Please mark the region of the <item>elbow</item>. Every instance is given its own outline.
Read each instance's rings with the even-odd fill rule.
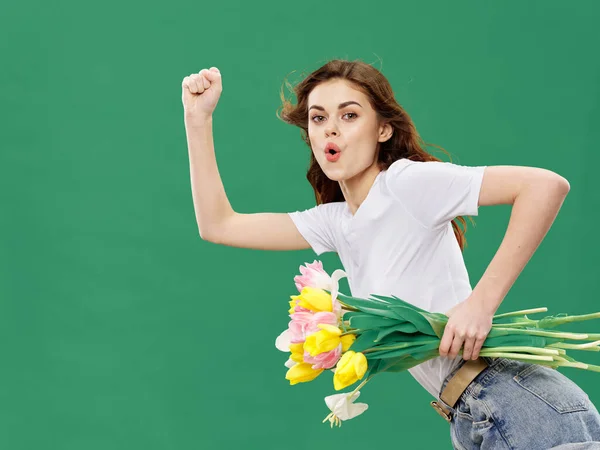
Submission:
[[[565,196],[569,193],[570,189],[570,185],[567,179],[557,174],[554,174],[552,184],[554,188],[560,195]]]
[[[199,228],[199,234],[201,239],[205,241],[213,243],[217,243],[215,238],[214,235],[214,234],[208,232],[208,230],[203,230]]]

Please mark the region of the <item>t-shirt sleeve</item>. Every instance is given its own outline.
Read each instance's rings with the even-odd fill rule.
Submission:
[[[317,255],[327,252],[336,252],[333,225],[333,204],[321,204],[308,209],[288,213],[298,230],[309,244]]]
[[[479,195],[486,166],[466,166],[437,161],[425,162],[404,159],[394,162],[388,169],[386,180],[388,187],[392,193],[413,217],[423,225],[430,228],[435,228],[462,215],[477,216]]]

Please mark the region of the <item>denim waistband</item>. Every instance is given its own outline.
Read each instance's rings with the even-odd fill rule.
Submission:
[[[489,365],[481,372],[475,378],[466,388],[462,395],[469,394],[476,396],[481,388],[499,371],[509,363],[511,359],[499,357],[480,357]],[[454,408],[444,402],[439,397],[446,386],[456,373],[467,361],[467,360],[462,359],[459,363],[444,380],[437,398],[445,406],[454,413]]]

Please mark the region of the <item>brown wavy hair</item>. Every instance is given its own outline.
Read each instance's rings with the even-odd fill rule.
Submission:
[[[440,160],[423,149],[428,145],[438,148],[450,156],[444,149],[436,145],[425,143],[419,135],[413,122],[407,113],[395,99],[390,83],[380,71],[371,65],[359,60],[351,61],[340,59],[333,59],[311,73],[294,87],[285,79],[284,83],[297,98],[297,104],[293,105],[285,96],[283,85],[280,94],[282,104],[275,113],[283,122],[300,127],[302,139],[311,148],[308,132],[308,95],[320,83],[335,79],[342,79],[351,83],[355,89],[359,90],[367,96],[372,107],[377,113],[380,123],[389,122],[393,128],[393,135],[387,141],[378,143],[378,165],[381,170],[386,170],[395,161],[402,158],[423,162]],[[317,205],[345,200],[338,182],[328,178],[321,169],[311,149],[309,166],[306,177],[314,191]],[[460,216],[452,220],[452,226],[462,252],[466,244],[466,220]],[[457,224],[461,222],[462,228]]]

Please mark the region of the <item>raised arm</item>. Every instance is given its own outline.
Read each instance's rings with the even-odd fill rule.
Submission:
[[[212,124],[213,120],[212,115],[222,91],[222,80],[218,69],[213,67],[209,70],[204,69],[183,79],[182,86],[182,98],[184,109],[184,118],[190,164],[191,187],[197,225],[202,239],[215,243],[229,246],[267,250],[295,250],[311,248],[299,231],[287,213],[265,213],[241,214],[234,211],[228,199],[219,173],[215,155]]]

